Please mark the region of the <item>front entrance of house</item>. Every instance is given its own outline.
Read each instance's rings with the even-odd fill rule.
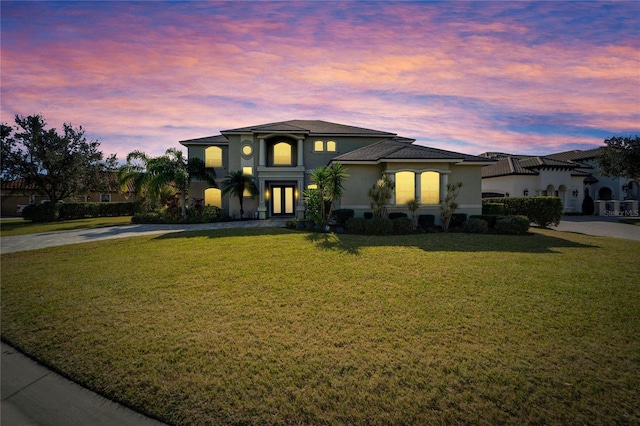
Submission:
[[[271,188],[271,214],[275,216],[282,215],[295,215],[295,185],[273,185]]]

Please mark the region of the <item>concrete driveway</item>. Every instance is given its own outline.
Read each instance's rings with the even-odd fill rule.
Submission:
[[[636,226],[628,224],[621,223],[619,218],[602,216],[564,216],[557,227],[550,227],[553,229],[564,232],[571,232],[595,236],[609,237],[640,241],[640,226]]]

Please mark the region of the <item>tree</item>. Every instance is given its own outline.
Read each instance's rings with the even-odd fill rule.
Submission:
[[[330,220],[334,207],[335,201],[341,197],[344,190],[343,183],[348,177],[342,164],[340,163],[334,163],[329,166],[321,166],[311,171],[310,176],[311,181],[315,183],[317,189],[307,190],[305,194],[307,198],[307,207],[316,206],[319,210],[315,219],[324,227],[328,226],[329,218]]]
[[[127,163],[120,168],[118,175],[121,185],[125,185],[129,182],[133,182],[134,192],[138,195],[147,193],[154,203],[158,200],[162,191],[169,185],[173,185],[181,194],[181,215],[183,219],[187,217],[186,208],[186,195],[190,184],[193,178],[205,180],[212,186],[217,187],[214,169],[205,167],[205,162],[198,158],[186,159],[181,151],[174,148],[166,150],[165,155],[157,157],[149,157],[142,151],[133,151],[127,157]]]
[[[227,174],[224,181],[222,182],[221,187],[222,194],[225,195],[228,193],[234,196],[238,197],[240,205],[240,218],[242,219],[244,215],[243,202],[245,190],[249,192],[252,196],[258,193],[258,189],[252,176],[245,174],[241,169]]]
[[[68,123],[63,124],[63,135],[58,134],[55,129],[46,129],[47,123],[41,115],[23,116],[15,115],[16,129],[4,124],[0,131],[2,160],[1,175],[3,180],[13,180],[22,179],[25,185],[33,185],[47,197],[54,204],[63,199],[85,193],[103,184],[108,177],[104,172],[114,165],[116,160],[114,154],[103,162],[103,154],[99,149],[99,141],[87,141],[83,127],[74,128]]]
[[[395,187],[395,183],[389,178],[387,174],[383,174],[381,179],[378,180],[369,191],[370,205],[373,211],[373,216],[378,218],[386,216],[386,208],[393,195],[393,191]]]
[[[456,201],[460,190],[462,186],[462,182],[458,182],[454,184],[447,184],[447,192],[444,199],[441,202],[440,208],[442,225],[443,230],[447,231],[452,217],[458,207],[458,203]]]
[[[634,179],[640,178],[640,138],[637,134],[635,137],[614,137],[604,140],[606,146],[602,154],[598,159],[603,174],[610,176],[623,177]]]

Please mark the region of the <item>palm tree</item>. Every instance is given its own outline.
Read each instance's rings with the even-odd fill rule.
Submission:
[[[327,225],[333,211],[335,201],[341,197],[344,190],[343,181],[349,176],[345,173],[345,169],[341,163],[334,163],[328,166],[319,167],[311,171],[310,178],[317,186],[316,194],[322,201],[320,204],[320,219],[323,226]]]
[[[239,171],[230,172],[225,176],[225,180],[221,184],[221,190],[223,195],[228,193],[239,198],[241,218],[242,219],[244,214],[243,203],[244,193],[246,189],[252,196],[258,193],[258,189],[252,176],[244,174],[242,170],[237,170]]]
[[[181,212],[182,218],[186,218],[186,194],[192,179],[197,178],[207,181],[210,185],[217,187],[215,180],[215,171],[211,168],[206,168],[203,160],[196,158],[187,160],[181,151],[170,147],[163,156],[151,158],[140,151],[134,151],[127,156],[127,163],[122,166],[118,174],[120,183],[124,186],[129,182],[133,182],[135,194],[140,194],[147,191],[153,202],[158,199],[163,187],[172,184],[181,192]]]

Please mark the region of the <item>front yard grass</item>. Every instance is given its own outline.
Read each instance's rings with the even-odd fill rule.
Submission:
[[[131,224],[131,216],[122,216],[120,217],[106,217],[92,218],[44,223],[36,223],[19,218],[11,219],[3,219],[0,223],[0,236],[26,235],[35,233],[52,232],[81,229],[88,229]]]
[[[172,424],[630,424],[640,423],[640,269],[637,259],[640,243],[535,229],[532,236],[433,234],[386,237],[310,234],[282,229],[236,229],[123,239],[2,255],[1,337],[62,373],[104,395]]]

